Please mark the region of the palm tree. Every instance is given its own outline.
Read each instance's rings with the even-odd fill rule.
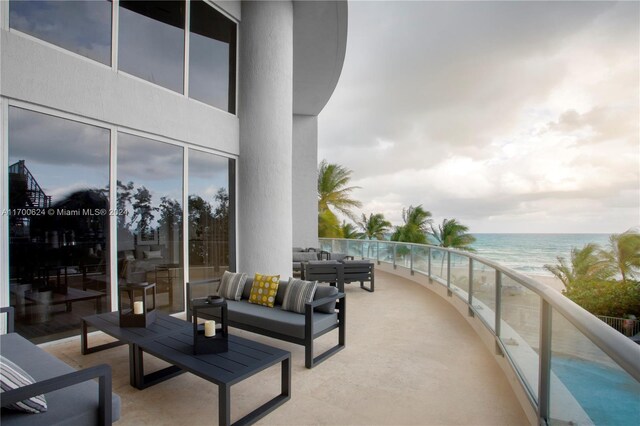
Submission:
[[[605,258],[609,261],[611,266],[619,271],[622,277],[622,282],[626,283],[628,277],[634,277],[640,270],[640,235],[637,230],[630,230],[620,234],[614,234],[610,236],[609,251],[604,252]]]
[[[469,246],[476,241],[475,237],[467,233],[469,229],[468,227],[460,223],[455,219],[444,219],[441,225],[440,224],[436,230],[432,223],[430,235],[435,239],[440,247],[447,247],[473,252],[476,250]],[[445,256],[443,256],[441,263],[441,276],[443,272]]]
[[[318,217],[319,227],[318,232],[320,237],[330,237],[339,230],[333,228],[339,227],[337,218],[330,207],[354,220],[354,216],[350,209],[361,206],[360,202],[351,198],[351,191],[360,187],[348,187],[352,171],[340,165],[327,163],[325,159],[319,164],[318,181]]]
[[[359,223],[358,221],[357,224],[363,232],[364,238],[369,239],[375,239],[379,240],[384,239],[384,234],[388,232],[391,227],[391,223],[385,219],[383,214],[380,213],[376,214],[371,213],[368,218],[365,214],[362,214],[362,219]]]
[[[431,224],[431,213],[423,209],[422,204],[415,207],[411,206],[407,209],[403,209],[402,216],[404,224],[400,226],[396,226],[395,230],[391,237],[391,241],[412,242],[410,243],[427,244],[427,226]]]
[[[318,236],[328,238],[340,238],[341,236],[340,225],[338,219],[329,209],[323,211],[318,213]]]
[[[431,232],[428,234],[435,238],[440,247],[448,247],[473,252],[476,250],[469,246],[476,241],[475,237],[467,233],[469,229],[468,227],[462,224],[455,219],[444,219],[441,225],[438,225],[438,230],[431,224]]]
[[[342,238],[351,239],[358,239],[362,238],[363,234],[359,232],[358,231],[355,226],[351,223],[348,223],[344,220],[340,226],[340,230],[341,236]]]
[[[363,238],[371,240],[381,240],[385,238],[385,234],[390,230],[392,224],[384,218],[384,215],[380,213],[376,214],[370,214],[368,219],[365,214],[362,214],[362,221],[357,222],[358,225],[363,232]],[[371,257],[371,243],[367,243],[367,256]]]
[[[593,243],[588,243],[582,249],[572,248],[569,262],[562,256],[557,256],[558,264],[554,265],[544,265],[544,267],[562,281],[568,291],[576,284],[581,282],[585,283],[605,280],[611,277],[613,273],[609,259],[604,256],[602,251],[598,245]]]

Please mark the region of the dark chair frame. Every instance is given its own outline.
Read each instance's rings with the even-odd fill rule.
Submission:
[[[344,283],[360,282],[360,288],[369,292],[374,292],[375,286],[375,281],[374,262],[363,263],[343,263],[344,267],[343,276]],[[366,287],[363,283],[366,281],[370,282],[370,286]]]
[[[76,371],[59,376],[44,380],[12,390],[2,392],[1,405],[4,407],[28,398],[47,393],[98,378],[98,399],[99,403],[98,416],[98,424],[103,425],[112,425],[112,380],[111,367],[106,364],[102,364]],[[14,307],[1,307],[0,313],[7,313],[7,332],[11,333],[14,329]]]
[[[332,355],[345,348],[346,344],[346,300],[344,292],[340,292],[335,295],[315,300],[305,304],[305,331],[303,339],[275,332],[264,328],[252,326],[231,320],[228,321],[228,325],[237,328],[269,337],[301,345],[305,347],[305,367],[310,369],[322,362]],[[315,332],[313,328],[313,317],[315,308],[334,301],[336,301],[336,308],[338,319],[337,323],[330,327],[320,332]],[[335,329],[338,329],[338,345],[331,347],[314,358],[314,340]],[[212,280],[205,280],[187,283],[187,310],[186,312],[187,318],[191,318],[191,309],[190,302],[192,299],[192,286],[203,285],[210,285],[221,280],[214,279]],[[203,312],[200,317],[207,317],[207,314]],[[211,318],[216,319],[215,315],[211,315]],[[300,314],[291,313],[295,315]]]
[[[330,285],[338,287],[339,292],[344,293],[344,269],[342,263],[335,261],[320,261],[312,263],[306,262],[302,264],[303,270],[302,275],[302,279],[310,281],[315,281],[329,283]]]

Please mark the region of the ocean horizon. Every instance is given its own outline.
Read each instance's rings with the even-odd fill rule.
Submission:
[[[476,240],[472,245],[478,255],[499,263],[504,266],[527,275],[554,276],[544,268],[544,264],[558,264],[558,256],[569,260],[571,251],[575,247],[580,248],[589,243],[595,243],[606,249],[611,234],[593,233],[472,233]]]

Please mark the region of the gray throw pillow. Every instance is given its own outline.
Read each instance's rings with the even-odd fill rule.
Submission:
[[[305,305],[313,300],[317,286],[317,281],[306,281],[290,278],[285,291],[282,306],[283,310],[295,312],[303,314],[305,313]]]
[[[314,298],[314,300],[322,299],[323,298],[337,295],[339,291],[335,286],[318,286]],[[331,302],[316,307],[315,310],[317,312],[329,313],[330,314],[335,313],[336,301],[334,298]]]
[[[0,393],[12,390],[35,383],[34,379],[20,367],[0,354]],[[7,408],[33,414],[47,412],[47,402],[42,394],[18,402],[7,406]]]
[[[221,279],[221,283],[218,291],[218,295],[230,300],[241,301],[242,293],[246,279],[247,275],[246,273],[236,273],[225,271]]]

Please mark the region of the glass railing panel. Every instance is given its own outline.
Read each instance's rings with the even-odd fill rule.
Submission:
[[[348,251],[347,245],[348,241],[346,240],[334,240],[333,244],[333,248],[332,252],[335,253],[340,253],[347,254],[347,249]]]
[[[618,365],[557,311],[552,309],[552,344],[550,400],[550,423],[556,425],[576,424],[617,425],[637,425],[640,414],[640,383],[622,369]]]
[[[415,245],[413,248],[413,266],[414,270],[420,272],[424,274],[428,274],[429,250],[428,248],[423,246]]]
[[[508,354],[526,385],[530,393],[536,400],[538,395],[539,365],[539,347],[541,298],[536,293],[503,274],[501,290],[501,317],[500,338]]]
[[[400,243],[395,245],[395,262],[396,266],[410,268],[411,256],[411,248],[410,244],[404,244]]]
[[[447,281],[447,251],[435,248],[431,248],[431,274],[432,278],[440,282],[445,285]]]
[[[450,258],[451,268],[450,277],[452,290],[459,296],[466,300],[468,298],[469,284],[469,258],[466,256],[461,254],[451,253],[451,260]]]
[[[328,251],[328,252],[332,251],[332,240],[320,240],[319,244],[319,248],[324,251]]]
[[[393,245],[392,243],[384,242],[381,241],[378,243],[379,257],[380,262],[392,263],[393,261]]]
[[[377,258],[377,242],[375,241],[365,240],[362,242],[363,248],[363,254],[365,259],[376,260]]]
[[[347,254],[354,257],[354,259],[362,259],[363,241],[359,240],[348,240],[348,249]]]
[[[473,298],[472,305],[474,309],[478,314],[491,329],[495,331],[495,281],[496,273],[495,269],[475,260],[473,263]]]

